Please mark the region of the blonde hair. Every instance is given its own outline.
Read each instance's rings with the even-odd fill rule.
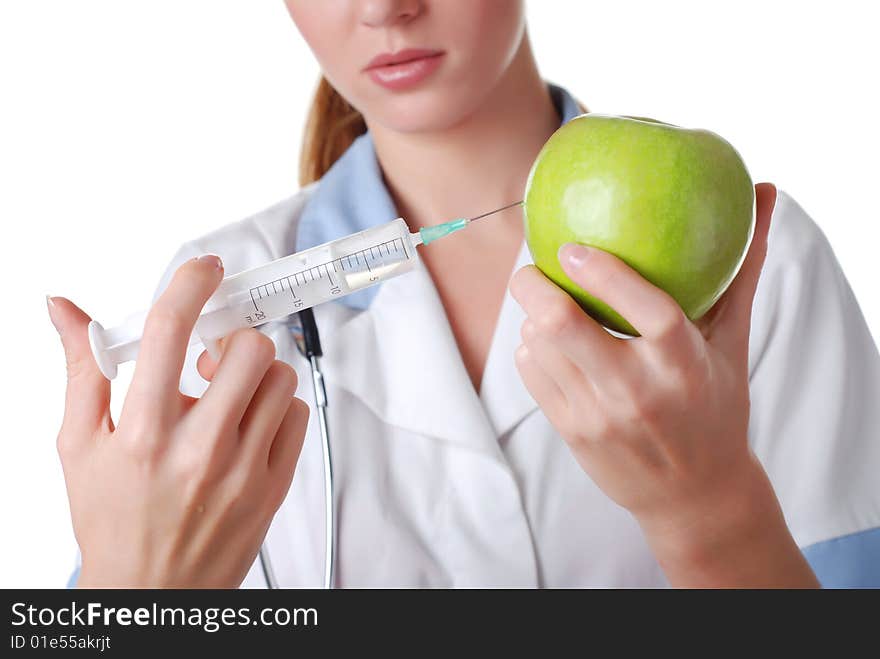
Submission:
[[[304,186],[320,179],[357,138],[367,130],[363,116],[343,98],[341,94],[322,76],[317,87],[305,126],[299,165],[299,184]]]

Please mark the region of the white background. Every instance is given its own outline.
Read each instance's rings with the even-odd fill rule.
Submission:
[[[45,313],[45,294],[68,296],[107,326],[148,305],[159,276],[180,243],[255,212],[295,192],[301,126],[318,70],[279,0],[0,0],[0,215],[2,230],[5,325],[2,329],[2,411],[0,587],[64,586],[75,555],[62,474],[54,446],[63,411],[65,370],[61,344]],[[593,111],[647,116],[686,126],[709,128],[728,138],[744,156],[755,180],[772,180],[793,195],[824,229],[856,293],[876,339],[880,334],[880,298],[875,267],[880,218],[877,201],[879,140],[877,74],[880,57],[868,3],[857,0],[831,2],[634,0],[619,2],[532,0],[529,6],[530,29],[544,77],[567,86]],[[113,411],[118,414],[131,371],[125,366],[113,386]]]

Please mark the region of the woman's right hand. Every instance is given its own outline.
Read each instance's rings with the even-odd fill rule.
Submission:
[[[273,341],[253,328],[239,330],[222,340],[222,357],[211,374],[211,382],[201,399],[185,396],[178,389],[188,341],[201,309],[222,280],[223,270],[219,258],[209,255],[183,263],[148,314],[135,371],[116,426],[110,414],[110,383],[101,373],[91,353],[87,333],[90,318],[68,299],[58,297],[50,299],[50,314],[64,345],[68,379],[64,417],[57,441],[68,492],[75,535],[83,557],[78,587],[238,587],[248,572],[273,517],[289,488],[304,438],[309,413],[307,404],[293,396],[298,382],[294,368],[276,359]]]

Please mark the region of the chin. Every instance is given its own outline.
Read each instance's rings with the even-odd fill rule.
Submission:
[[[438,89],[412,94],[401,94],[391,98],[375,99],[373,103],[364,104],[361,110],[369,124],[378,124],[389,130],[404,133],[423,133],[447,130],[458,124],[475,111],[480,101],[464,93],[457,94]]]

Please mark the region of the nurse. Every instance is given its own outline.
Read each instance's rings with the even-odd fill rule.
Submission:
[[[790,196],[766,183],[757,185],[757,230],[743,269],[709,317],[691,324],[672,300],[608,253],[569,244],[559,251],[560,262],[575,281],[622,313],[643,335],[624,342],[609,335],[531,264],[518,210],[421,250],[416,271],[314,310],[322,337],[337,490],[338,550],[336,586],[880,586],[880,358],[848,284],[823,233]],[[266,586],[255,555],[264,538],[280,586],[316,586],[321,582],[324,534],[320,442],[307,368],[284,321],[236,332],[224,341],[220,363],[185,347],[196,316],[223,276],[402,215],[413,231],[446,218],[479,213],[520,198],[530,165],[551,132],[583,110],[570,93],[541,79],[530,45],[521,2],[490,0],[287,0],[287,8],[324,72],[308,123],[301,164],[301,191],[273,207],[182,245],[159,282],[130,389],[117,423],[109,415],[110,387],[91,357],[85,330],[90,318],[68,299],[50,298],[50,314],[62,337],[68,365],[67,403],[58,441],[82,563],[74,579],[79,586]]]

